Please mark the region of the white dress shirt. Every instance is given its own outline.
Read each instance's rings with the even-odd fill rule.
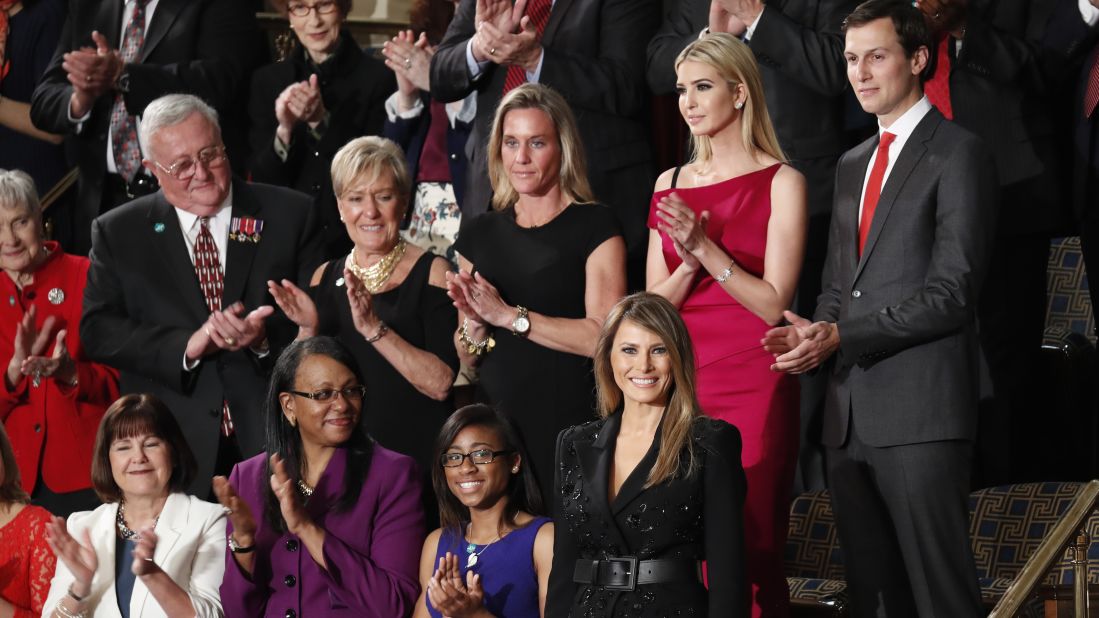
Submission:
[[[888,127],[879,125],[879,140],[882,133],[886,131],[896,136],[894,141],[889,145],[887,166],[883,177],[881,186],[883,190],[897,159],[908,139],[918,124],[933,107],[925,95],[911,107]],[[877,157],[876,147],[870,160],[865,174],[859,201],[859,220],[861,221],[863,204],[866,190],[870,175]]]

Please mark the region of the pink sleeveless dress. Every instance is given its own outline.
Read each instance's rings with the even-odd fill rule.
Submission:
[[[749,575],[753,597],[753,617],[789,615],[788,589],[783,570],[789,503],[798,449],[799,419],[799,387],[795,377],[769,371],[774,358],[761,347],[761,339],[770,326],[728,294],[714,278],[701,268],[680,310],[692,339],[696,355],[698,397],[705,413],[737,426],[743,438],[742,462],[747,476],[748,492],[745,510],[745,535]],[[658,192],[652,197],[648,226],[656,230],[658,200],[675,191],[697,215],[708,210],[710,215],[705,234],[731,255],[741,269],[762,277],[768,226],[771,213],[771,184],[781,164],[713,184],[694,188],[673,188]],[[661,232],[663,252],[669,272],[681,264],[669,237]]]

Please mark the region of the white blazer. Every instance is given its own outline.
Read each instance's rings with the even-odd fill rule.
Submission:
[[[224,575],[226,543],[226,521],[223,507],[180,493],[172,493],[167,499],[154,530],[158,539],[153,560],[170,578],[188,593],[197,618],[218,618],[223,615],[219,589]],[[67,521],[68,532],[78,541],[83,542],[83,530],[88,529],[98,561],[98,568],[93,578],[87,604],[91,616],[98,618],[121,618],[115,590],[117,503],[109,503],[90,511],[73,513]],[[129,605],[131,618],[158,618],[167,616],[141,580],[136,578]],[[65,596],[75,577],[59,559],[42,614],[43,618],[51,617],[57,603]]]

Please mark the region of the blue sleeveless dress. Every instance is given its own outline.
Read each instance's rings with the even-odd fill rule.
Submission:
[[[511,618],[539,618],[539,604],[538,583],[533,560],[533,546],[539,529],[552,519],[537,516],[529,524],[512,532],[503,538],[489,545],[476,545],[474,552],[478,554],[478,559],[472,570],[480,576],[484,595],[484,606],[493,616]],[[461,531],[456,534],[454,530],[444,528],[439,540],[435,563],[448,552],[458,556],[463,579],[466,575],[467,543]],[[443,618],[427,598],[427,608],[432,618]]]

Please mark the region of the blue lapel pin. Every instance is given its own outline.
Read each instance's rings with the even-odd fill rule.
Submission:
[[[153,228],[156,233],[163,233],[165,229],[165,224],[161,222],[158,222],[154,224]]]

